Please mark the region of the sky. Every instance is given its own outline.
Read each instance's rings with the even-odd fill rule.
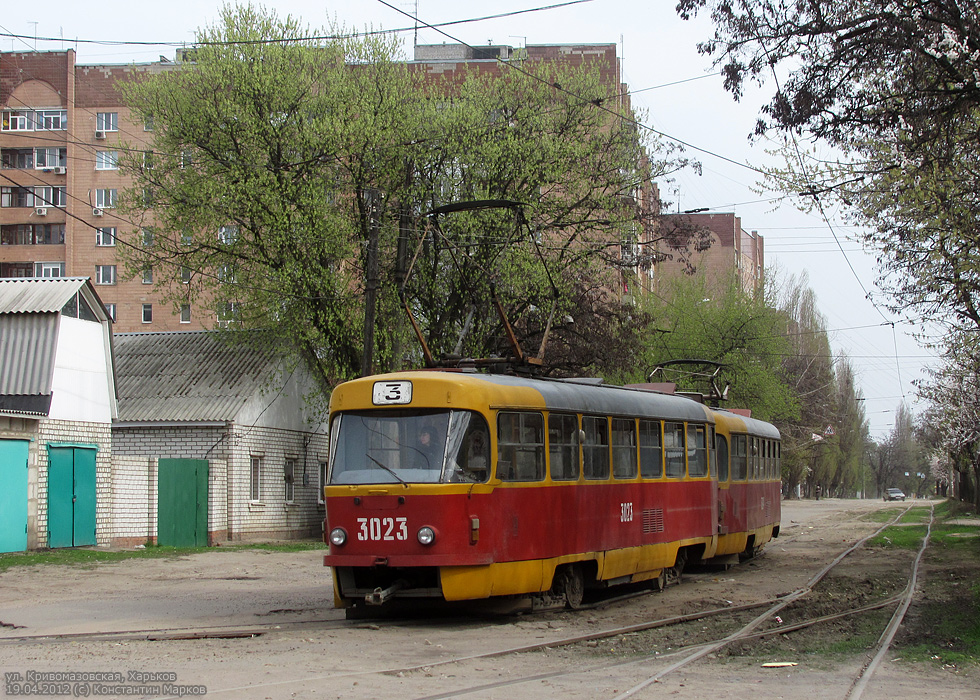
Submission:
[[[876,286],[875,251],[864,250],[854,237],[858,232],[833,218],[801,213],[791,200],[761,189],[756,168],[774,163],[766,144],[749,141],[760,108],[773,88],[750,89],[738,103],[723,89],[722,80],[708,58],[698,54],[697,43],[711,36],[712,28],[706,17],[684,22],[674,13],[674,0],[496,0],[480,3],[462,3],[457,0],[323,0],[319,3],[281,0],[264,4],[279,14],[299,17],[314,30],[336,23],[349,30],[377,29],[398,30],[408,59],[414,44],[465,43],[476,46],[494,44],[616,43],[634,107],[644,111],[643,124],[677,143],[686,144],[686,155],[700,162],[701,174],[690,168],[675,175],[673,182],[660,182],[662,195],[677,210],[705,209],[738,214],[744,228],[765,236],[767,269],[782,276],[806,274],[827,323],[833,348],[850,356],[864,400],[873,439],[883,439],[892,429],[896,407],[903,401],[918,409],[913,383],[927,366],[937,364],[934,356],[911,336],[918,329],[888,311]],[[162,4],[101,0],[95,6],[71,0],[49,0],[44,3],[11,3],[0,16],[0,51],[76,49],[78,64],[147,62],[174,57],[175,47],[193,41],[196,29],[216,23],[222,4],[217,0],[171,0]],[[416,25],[408,15],[417,15],[421,23],[434,24],[462,20],[477,20],[434,29]],[[492,14],[509,16],[482,20]]]

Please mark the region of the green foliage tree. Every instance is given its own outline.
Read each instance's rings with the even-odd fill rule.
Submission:
[[[351,38],[334,28],[335,39],[319,41],[295,20],[249,6],[225,7],[218,25],[201,31],[190,62],[140,77],[124,87],[124,97],[135,113],[154,124],[152,152],[135,152],[126,164],[136,181],[122,203],[143,230],[132,235],[138,249],[128,261],[134,274],[151,265],[173,302],[211,305],[231,327],[277,328],[276,337],[312,369],[323,388],[361,372],[365,349],[374,360],[366,370],[396,368],[419,359],[410,352],[401,299],[417,318],[435,353],[482,354],[501,350],[501,321],[488,311],[495,293],[523,342],[543,337],[542,309],[554,320],[574,315],[576,323],[551,324],[570,368],[585,367],[603,358],[602,348],[574,343],[574,327],[629,340],[624,310],[615,295],[589,293],[595,287],[614,289],[619,284],[621,248],[645,237],[652,243],[656,210],[640,193],[676,165],[670,156],[651,162],[644,154],[654,146],[638,134],[629,106],[591,70],[546,61],[507,68],[496,79],[474,72],[440,83],[398,60],[398,44],[387,37]],[[523,203],[520,221],[509,208],[446,214],[435,228],[423,214],[456,199],[505,199]]]
[[[734,277],[723,282],[708,279],[703,272],[690,277],[675,278],[661,296],[647,297],[645,311],[654,321],[654,328],[648,331],[642,366],[648,371],[665,361],[683,359],[707,360],[725,366],[719,380],[730,384],[728,405],[752,409],[754,417],[769,421],[790,419],[798,415],[800,408],[783,372],[782,361],[790,347],[786,334],[786,318],[767,302],[767,294],[744,293]],[[675,382],[681,391],[704,391],[698,377],[681,372],[666,374],[663,380]],[[643,381],[641,377],[633,375],[631,381]]]
[[[805,275],[789,278],[781,292],[779,307],[787,319],[790,350],[783,359],[782,368],[793,395],[799,403],[800,411],[795,418],[778,423],[783,439],[783,467],[784,487],[792,494],[804,483],[810,488],[815,487],[821,477],[831,471],[836,449],[833,443],[827,443],[826,427],[833,425],[837,410],[833,361],[825,319],[818,309],[816,299]]]

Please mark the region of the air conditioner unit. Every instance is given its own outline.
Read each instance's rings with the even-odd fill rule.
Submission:
[[[54,168],[54,173],[62,175],[66,174],[67,170],[68,169],[64,166],[58,166]]]
[[[103,216],[103,209],[99,208],[93,208],[92,212],[93,216]]]
[[[49,210],[45,207],[37,207],[35,210],[35,214],[38,216],[46,216],[48,211]]]
[[[100,140],[104,140],[106,137],[106,132],[102,130],[97,130],[95,133],[95,138]]]

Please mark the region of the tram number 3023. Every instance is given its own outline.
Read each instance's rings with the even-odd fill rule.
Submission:
[[[633,522],[633,503],[631,502],[620,503],[621,508],[620,517],[620,522]]]
[[[403,541],[408,540],[407,517],[387,518],[356,518],[359,527],[357,537],[358,541]]]

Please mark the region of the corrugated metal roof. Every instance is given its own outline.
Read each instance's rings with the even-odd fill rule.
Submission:
[[[20,278],[14,279],[0,278],[0,313],[59,312],[71,298],[75,294],[87,284],[88,278],[67,277],[46,279]]]
[[[244,404],[270,379],[276,362],[271,354],[257,345],[227,344],[215,332],[191,332],[119,334],[114,337],[115,364],[119,403],[118,420],[123,421],[233,421]]]
[[[58,312],[11,314],[0,317],[0,395],[50,395],[58,335]]]

